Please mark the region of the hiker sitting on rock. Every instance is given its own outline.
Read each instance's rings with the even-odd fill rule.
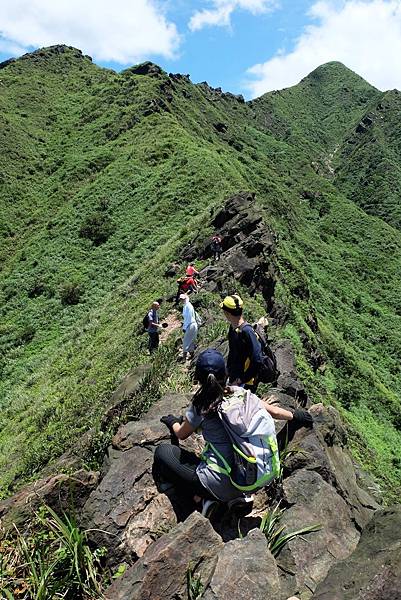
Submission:
[[[212,253],[215,261],[219,261],[220,260],[220,256],[223,250],[222,247],[222,239],[220,235],[216,234],[212,237],[211,246]]]
[[[186,276],[182,277],[177,280],[178,288],[175,300],[175,304],[177,307],[179,300],[179,296],[182,294],[190,294],[197,291],[197,284],[195,280],[192,276]]]
[[[183,353],[182,357],[184,361],[188,358],[192,358],[195,350],[195,346],[198,333],[198,325],[194,308],[187,294],[180,294],[179,298],[183,306],[183,330],[184,334],[183,343]]]
[[[169,428],[171,435],[183,441],[200,428],[206,443],[201,458],[175,444],[162,444],[157,447],[154,457],[154,475],[160,491],[173,491],[193,501],[205,516],[209,516],[218,501],[231,504],[246,504],[252,501],[252,492],[269,484],[280,472],[278,452],[273,418],[285,420],[298,420],[302,412],[308,414],[312,425],[312,417],[305,411],[292,412],[266,403],[250,392],[238,387],[227,386],[226,366],[223,355],[215,349],[207,349],[200,354],[196,363],[194,377],[200,385],[184,418],[172,415],[162,416],[161,421]],[[248,459],[245,463],[240,459],[246,454]],[[234,462],[235,447],[239,451]]]

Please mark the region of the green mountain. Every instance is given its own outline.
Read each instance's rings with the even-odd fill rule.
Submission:
[[[130,367],[147,362],[142,336],[136,334],[146,307],[153,298],[172,295],[175,286],[164,275],[167,265],[180,259],[182,248],[199,236],[208,237],[210,214],[229,196],[241,190],[253,190],[266,222],[277,234],[275,302],[287,316],[274,335],[292,339],[301,376],[312,399],[340,407],[351,432],[355,456],[378,477],[389,499],[398,493],[401,473],[400,412],[401,374],[401,234],[397,220],[400,159],[398,149],[398,92],[381,93],[338,62],[321,66],[296,86],[250,102],[202,84],[193,85],[187,76],[168,74],[149,62],[118,73],[98,67],[76,49],[57,45],[0,65],[0,182],[1,222],[0,259],[1,351],[0,484],[5,495],[74,445],[90,428],[96,434],[87,461],[94,460],[109,439],[99,428],[111,394]],[[176,370],[173,339],[160,354],[145,394],[147,402],[170,387],[189,389],[189,381]],[[215,295],[205,293],[202,302],[216,314],[216,324],[204,334],[204,342],[225,331]],[[251,298],[243,289],[251,315],[260,315],[267,309],[260,293]],[[311,350],[322,355],[326,369],[315,370],[310,360]],[[377,118],[369,122],[373,107]]]

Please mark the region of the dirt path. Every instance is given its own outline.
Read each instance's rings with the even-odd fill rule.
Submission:
[[[165,342],[171,334],[182,326],[182,320],[178,311],[174,310],[170,313],[161,321],[169,326],[162,330],[160,334],[160,339],[161,343]]]

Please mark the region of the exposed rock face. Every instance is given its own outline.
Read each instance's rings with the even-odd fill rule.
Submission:
[[[223,549],[224,544],[209,522],[198,513],[194,513],[184,522],[179,525],[152,545],[141,559],[134,565],[105,592],[106,600],[186,600],[188,596],[188,572],[192,572],[192,577],[198,577],[204,587],[208,585],[216,565],[218,553]]]
[[[273,301],[275,282],[273,255],[275,244],[274,234],[263,222],[263,213],[255,206],[253,193],[243,192],[229,199],[221,210],[213,217],[211,224],[221,234],[223,251],[221,264],[205,268],[200,274],[208,279],[203,288],[209,291],[229,292],[228,286],[232,284],[233,279],[247,286],[252,294],[261,292],[270,311]],[[212,256],[211,239],[197,238],[183,250],[182,256],[183,260],[192,260],[197,257],[208,258]]]
[[[109,402],[109,406],[104,413],[102,421],[102,427],[106,427],[113,418],[120,416],[127,402],[139,389],[146,375],[150,368],[150,365],[142,365],[135,368],[128,372],[116,390],[112,394]]]
[[[172,505],[166,496],[158,494],[152,475],[153,454],[152,449],[160,442],[169,440],[168,430],[159,420],[161,415],[171,413],[181,414],[188,404],[188,397],[184,395],[168,395],[154,405],[141,421],[130,422],[120,428],[113,439],[113,443],[108,451],[103,470],[104,476],[99,486],[90,496],[83,509],[82,523],[86,528],[103,530],[91,532],[92,541],[101,546],[106,546],[109,550],[109,561],[114,564],[121,560],[131,561],[143,555],[147,546],[164,532],[169,530],[177,521]]]
[[[401,600],[401,506],[397,505],[386,509],[377,511],[373,518],[364,530],[359,543],[353,554],[344,561],[338,563],[331,568],[326,578],[317,588],[313,600]]]
[[[289,507],[285,512],[281,522],[290,531],[317,524],[321,525],[320,531],[305,535],[291,540],[278,557],[278,564],[283,574],[283,589],[290,594],[296,592],[301,592],[304,599],[308,592],[313,592],[318,582],[325,577],[330,567],[336,562],[350,555],[357,545],[359,538],[359,534],[352,522],[350,510],[345,502],[330,485],[326,483],[318,473],[302,469],[284,480],[284,501]]]
[[[268,549],[265,535],[257,529],[251,531],[246,538],[227,542],[219,555],[217,565],[209,586],[204,596],[204,600],[242,600],[248,598],[255,600],[275,600],[281,596],[280,581],[277,566],[274,558]]]
[[[39,506],[44,503],[51,507],[57,512],[67,511],[73,508],[78,512],[81,510],[90,493],[97,486],[99,479],[99,473],[91,471],[80,470],[70,475],[62,474],[47,477],[37,481],[23,488],[16,494],[0,503],[0,515],[2,527],[6,530],[11,529],[14,523],[18,526],[28,520]]]
[[[314,418],[314,430],[301,429],[295,433],[293,440],[289,443],[289,449],[296,448],[297,452],[288,458],[285,465],[286,474],[302,468],[315,471],[340,494],[347,504],[351,512],[351,516],[360,531],[370,520],[373,513],[379,506],[375,499],[358,484],[356,476],[356,470],[346,446],[347,440],[346,433],[342,425],[337,411],[331,407],[324,408],[321,404],[312,406],[310,411]]]
[[[276,356],[277,366],[280,373],[277,383],[278,388],[296,399],[299,405],[306,407],[309,403],[305,389],[296,372],[295,359],[292,346],[289,340],[281,340],[273,345],[272,348]]]

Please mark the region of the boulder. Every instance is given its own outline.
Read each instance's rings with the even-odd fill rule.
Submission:
[[[189,572],[193,581],[199,579],[204,589],[208,585],[213,573],[217,561],[217,557],[223,548],[223,542],[207,520],[198,513],[193,513],[185,522],[180,524],[149,547],[143,556],[119,578],[112,585],[105,593],[106,600],[185,600],[189,597]]]
[[[71,474],[60,474],[46,477],[24,487],[16,494],[0,502],[0,515],[2,528],[6,531],[12,528],[13,524],[20,526],[26,522],[41,505],[46,504],[57,512],[70,511],[79,512],[90,494],[97,484],[99,479],[99,473],[91,471],[80,470]]]
[[[149,364],[144,364],[129,371],[120,384],[110,397],[109,406],[106,410],[102,419],[101,426],[104,430],[108,426],[113,419],[119,417],[124,409],[128,401],[135,393],[139,391],[146,375],[149,371],[151,367]]]
[[[282,587],[287,596],[299,593],[303,599],[310,598],[316,587],[326,576],[331,566],[338,561],[346,558],[354,551],[359,539],[359,534],[353,522],[349,507],[339,495],[318,473],[303,469],[294,473],[283,482],[284,504],[290,507],[283,513],[280,524],[289,532],[313,525],[321,525],[321,530],[291,539],[279,555],[277,561],[282,573]]]
[[[346,447],[347,441],[347,436],[337,411],[332,407],[325,407],[321,404],[311,406],[310,411],[314,418],[314,426],[312,430],[303,428],[297,431],[288,446],[289,455],[285,462],[285,475],[304,468],[318,472],[325,481],[335,488],[349,506],[353,520],[360,531],[372,517],[373,513],[379,506],[375,498],[359,485],[357,479],[357,470]]]
[[[140,421],[131,421],[119,428],[113,439],[102,468],[103,478],[96,490],[92,492],[84,506],[81,523],[84,527],[91,530],[89,535],[93,543],[99,546],[104,546],[109,550],[107,559],[110,564],[116,564],[122,560],[132,562],[142,555],[149,544],[177,523],[177,516],[169,499],[158,492],[152,476],[153,450],[161,442],[168,443],[170,438],[168,430],[160,421],[160,417],[165,414],[183,414],[189,402],[188,394],[167,394],[150,408]],[[193,451],[200,451],[203,445],[199,436],[193,435],[182,445]]]
[[[274,558],[268,549],[265,535],[260,530],[254,529],[244,538],[227,542],[219,554],[216,568],[208,588],[203,596],[204,600],[242,600],[248,598],[254,600],[277,600],[280,596],[280,582],[277,565]]]
[[[397,505],[377,511],[370,522],[363,531],[358,545],[353,554],[344,561],[338,563],[332,567],[324,581],[319,584],[313,596],[313,600],[401,600],[401,506]]]
[[[300,406],[307,407],[309,402],[304,386],[298,377],[296,369],[294,352],[290,340],[281,340],[273,345],[272,348],[276,356],[277,366],[280,373],[277,383],[278,387],[280,388],[289,395],[294,397]]]

